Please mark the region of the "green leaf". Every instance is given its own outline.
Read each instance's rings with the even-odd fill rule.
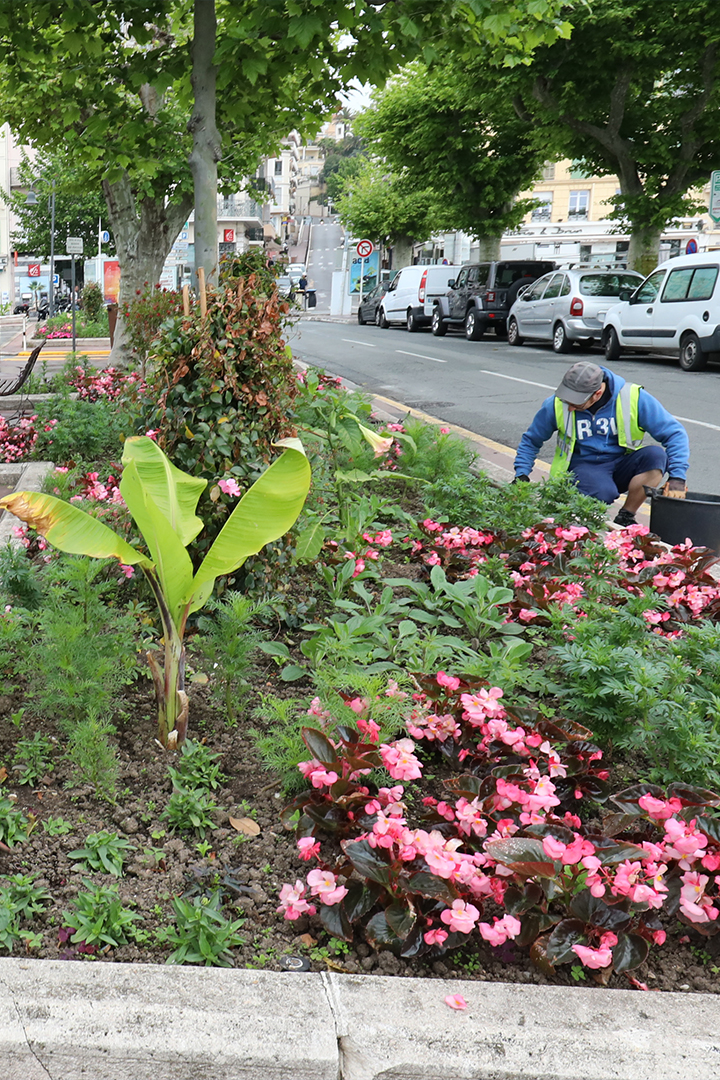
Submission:
[[[318,729],[310,727],[303,727],[301,733],[303,740],[311,753],[317,760],[326,765],[338,765],[337,752],[323,733]]]
[[[620,933],[618,937],[618,943],[612,948],[613,960],[613,965],[616,972],[624,972],[637,967],[646,959],[649,949],[649,943],[643,938],[636,934],[628,934]]]
[[[136,497],[134,488],[126,497],[126,484],[127,466],[132,462],[137,472],[131,472],[130,476],[136,475],[145,494],[150,497],[184,547],[196,538],[203,527],[203,522],[195,513],[200,496],[207,485],[207,481],[190,475],[176,468],[157,444],[147,436],[127,437],[123,446],[122,462],[125,467],[119,488],[131,513],[135,516],[132,503]]]
[[[571,912],[578,918],[583,920],[587,924],[615,931],[619,928],[627,926],[632,920],[632,916],[618,906],[607,905],[601,898],[594,897],[586,888],[574,897],[570,905]]]
[[[553,877],[557,876],[557,870],[553,861],[549,860],[542,846],[542,842],[538,840],[518,838],[511,838],[488,843],[486,850],[489,857],[524,876],[530,876]]]
[[[152,569],[153,564],[145,555],[132,547],[105,525],[71,503],[66,503],[56,497],[36,492],[21,492],[12,493],[0,500],[0,508],[8,510],[36,530],[58,549],[70,554],[84,555],[99,558],[113,557],[128,565],[139,565]]]
[[[396,901],[385,909],[385,915],[388,926],[399,938],[404,940],[414,927],[417,917],[410,907]]]
[[[577,962],[578,958],[576,953],[571,949],[574,944],[587,944],[584,922],[578,919],[564,919],[557,925],[548,938],[546,946],[546,955],[549,962],[553,964],[572,962]]]
[[[407,891],[413,894],[417,894],[426,898],[442,901],[450,906],[459,895],[448,882],[429,872],[422,871],[406,877],[403,874],[402,881]]]
[[[354,867],[360,875],[385,886],[390,884],[390,869],[388,863],[376,853],[378,849],[373,849],[365,839],[357,841],[343,841],[342,847]]]
[[[399,938],[388,924],[385,914],[385,912],[379,912],[368,921],[365,931],[367,939],[373,947],[377,948],[388,947],[399,947],[402,943],[402,939]]]
[[[190,610],[195,612],[200,606],[199,586],[212,584],[219,575],[227,574],[240,567],[249,555],[255,554],[268,543],[284,535],[295,522],[306,499],[312,471],[298,439],[279,442],[287,447],[281,457],[268,468],[244,495],[216,539],[195,575]]]
[[[347,883],[348,892],[341,902],[343,908],[350,923],[355,922],[369,912],[377,901],[381,891],[378,885],[373,882],[368,884],[352,880]]]
[[[320,904],[319,911],[320,918],[326,930],[334,937],[350,942],[352,942],[354,937],[352,926],[341,904],[331,906]]]
[[[295,557],[296,561],[312,561],[317,557],[322,549],[325,539],[326,531],[320,520],[312,524],[301,532],[298,537],[295,549]]]
[[[303,668],[295,664],[289,664],[280,670],[280,677],[283,682],[293,682],[305,677],[307,675],[307,671]]]

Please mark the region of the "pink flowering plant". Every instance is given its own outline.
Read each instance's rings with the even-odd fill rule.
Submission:
[[[608,774],[601,751],[578,724],[550,721],[529,710],[512,710],[505,704],[502,689],[442,673],[418,680],[420,689],[407,700],[407,737],[380,741],[380,729],[360,711],[356,725],[338,725],[328,733],[329,714],[315,707],[327,728],[304,728],[303,737],[312,757],[298,766],[310,785],[283,812],[285,823],[297,822],[298,856],[315,865],[305,879],[283,889],[279,910],[289,919],[317,912],[327,931],[350,942],[358,931],[376,948],[390,948],[402,957],[435,956],[469,941],[474,934],[496,948],[509,940],[528,949],[535,964],[544,969],[578,961],[605,982],[612,972],[629,973],[644,962],[651,944],[662,945],[666,934],[660,915],[675,917],[707,935],[716,932],[719,907],[720,825],[714,811],[720,800],[714,793],[675,783],[667,790],[645,783],[618,793],[600,824],[598,809],[608,798]],[[422,779],[424,763],[439,753],[465,770],[446,782],[447,797],[424,796],[417,819],[410,821],[412,786]],[[377,778],[380,766],[391,777],[387,785]]]

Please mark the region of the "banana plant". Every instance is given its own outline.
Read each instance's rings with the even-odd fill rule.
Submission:
[[[160,613],[164,642],[163,667],[152,653],[147,653],[158,707],[158,737],[163,746],[176,747],[185,741],[188,719],[188,700],[184,686],[184,637],[187,618],[209,600],[217,577],[234,571],[266,544],[284,535],[298,518],[309,490],[311,471],[300,440],[292,438],[277,442],[284,452],[243,495],[195,573],[187,548],[204,527],[196,512],[198,500],[208,482],[178,470],[154,441],[145,435],[125,440],[120,492],[146,544],[149,556],[128,543],[109,528],[73,504],[38,492],[15,492],[0,500],[0,508],[7,509],[64,552],[101,558],[116,557],[122,564],[140,566],[151,587]]]

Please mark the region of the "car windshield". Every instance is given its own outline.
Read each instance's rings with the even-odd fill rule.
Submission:
[[[581,294],[589,296],[598,296],[618,298],[621,291],[629,289],[633,290],[637,288],[641,281],[640,276],[635,274],[604,274],[597,273],[593,274],[585,274],[580,278],[579,287]]]
[[[554,269],[554,264],[549,262],[531,262],[527,264],[518,263],[499,263],[496,270],[495,283],[495,288],[508,288],[512,283],[521,278],[530,278],[535,279],[550,272]]]
[[[292,281],[290,277],[285,276],[277,277],[277,285],[278,289],[289,288],[292,286]]]

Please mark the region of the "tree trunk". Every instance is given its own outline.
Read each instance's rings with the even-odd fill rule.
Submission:
[[[501,247],[501,237],[487,235],[478,238],[471,246],[471,250],[470,259],[484,262],[489,261],[496,261],[500,259]]]
[[[178,203],[166,203],[164,198],[136,200],[128,175],[124,173],[120,179],[112,183],[102,182],[108,209],[109,221],[115,241],[120,269],[119,311],[110,361],[113,365],[130,360],[130,351],[125,323],[121,315],[122,304],[133,299],[137,291],[157,284],[165,261],[180,230],[192,208],[192,197],[186,194]]]
[[[406,236],[396,239],[392,246],[392,269],[396,271],[412,263],[412,258],[413,240]]]
[[[661,228],[643,228],[637,227],[631,232],[628,256],[628,267],[646,276],[658,265]]]
[[[217,164],[221,157],[221,138],[216,125],[216,68],[213,64],[217,24],[214,0],[194,0],[194,38],[192,46],[192,84],[194,96],[194,111],[187,128],[193,137],[193,148],[189,161],[194,182],[195,204],[194,236],[195,270],[204,267],[206,282],[217,285],[218,265],[217,203],[218,172]]]

